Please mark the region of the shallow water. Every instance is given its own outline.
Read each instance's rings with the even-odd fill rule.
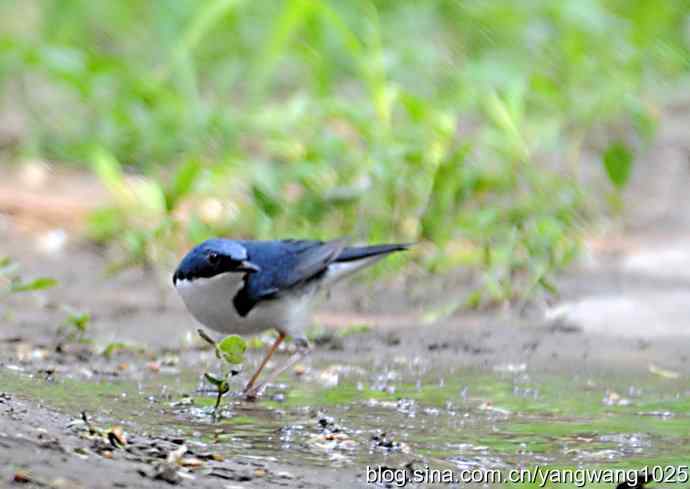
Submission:
[[[467,370],[445,371],[423,368],[414,362],[393,362],[387,366],[361,365],[357,366],[315,365],[299,380],[285,376],[287,384],[271,388],[260,402],[250,403],[231,397],[225,399],[221,418],[215,422],[211,415],[212,396],[199,391],[199,371],[185,371],[175,376],[154,375],[137,382],[121,380],[86,381],[66,378],[50,381],[0,369],[0,389],[38,400],[75,416],[83,409],[103,422],[122,423],[127,430],[180,437],[207,445],[210,450],[229,456],[257,458],[317,467],[361,467],[371,465],[401,466],[410,462],[441,468],[489,470],[528,466],[639,468],[645,465],[687,465],[690,461],[690,391],[685,380],[648,375],[606,377],[537,375],[528,371],[494,372]],[[688,487],[679,483],[669,487]]]

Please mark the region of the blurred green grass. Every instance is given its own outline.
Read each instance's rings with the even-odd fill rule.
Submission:
[[[0,3],[0,92],[29,122],[18,144],[3,151],[10,160],[30,156],[94,169],[115,197],[116,206],[97,212],[90,221],[92,239],[123,244],[132,263],[165,262],[190,243],[215,234],[263,238],[297,235],[329,238],[340,234],[373,241],[423,241],[416,256],[424,266],[435,272],[463,265],[481,270],[480,291],[468,299],[470,305],[525,297],[551,288],[549,276],[569,263],[577,253],[583,223],[594,210],[578,176],[585,152],[604,155],[600,178],[610,178],[614,193],[624,187],[636,148],[653,137],[658,116],[657,101],[679,80],[686,79],[690,65],[688,31],[690,1],[594,0],[351,1],[181,0],[173,2],[48,0]],[[140,175],[133,184],[126,174]]]

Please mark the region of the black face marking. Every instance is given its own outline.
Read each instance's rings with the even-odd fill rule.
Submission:
[[[195,247],[183,258],[173,276],[173,285],[180,280],[193,280],[199,278],[210,278],[222,273],[233,272],[246,272],[246,266],[248,255],[247,251],[240,243],[228,240],[216,239],[206,241]]]

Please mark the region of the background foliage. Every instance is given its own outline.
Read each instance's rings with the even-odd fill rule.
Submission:
[[[470,301],[511,299],[549,286],[548,276],[574,258],[583,222],[593,210],[581,177],[589,164],[619,192],[627,182],[635,153],[653,136],[661,94],[688,76],[690,1],[600,0],[497,0],[357,1],[179,0],[172,2],[47,0],[0,3],[0,86],[5,102],[26,115],[28,129],[17,146],[3,150],[10,160],[28,155],[94,169],[113,195],[115,205],[92,215],[90,237],[103,242],[117,241],[127,249],[128,262],[165,262],[187,244],[214,234],[264,238],[297,235],[324,237],[348,235],[356,239],[422,241],[417,258],[433,271],[461,265],[482,269],[481,293]]]

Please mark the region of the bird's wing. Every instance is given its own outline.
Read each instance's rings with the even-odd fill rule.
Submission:
[[[330,264],[336,260],[346,246],[344,240],[336,240],[327,242],[286,240],[270,242],[247,242],[243,243],[247,249],[250,261],[256,264],[261,268],[260,272],[247,274],[243,287],[236,295],[233,300],[236,309],[241,316],[246,316],[258,302],[276,297],[283,293],[296,288],[325,272]]]
[[[330,263],[338,259],[345,246],[345,240],[332,240],[307,249],[299,253],[295,266],[285,278],[284,286],[288,288],[303,282],[326,270]]]

